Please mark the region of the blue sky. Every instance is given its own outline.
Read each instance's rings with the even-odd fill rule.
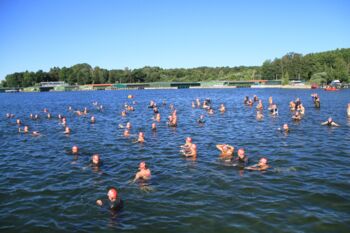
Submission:
[[[331,50],[338,48],[350,48],[350,0],[299,0],[289,1],[267,0],[226,1],[222,0],[203,1],[197,0],[126,0],[122,1],[94,0],[0,0],[0,80],[10,73],[28,70],[35,71],[41,69],[46,71],[55,66],[63,67],[85,62],[91,65],[109,69],[138,68],[145,66],[159,66],[165,68],[209,66],[218,66],[261,65],[264,60],[282,56],[289,52],[307,53]]]

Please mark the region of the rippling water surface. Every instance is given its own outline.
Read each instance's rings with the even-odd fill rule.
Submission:
[[[350,99],[350,91],[328,92],[317,90],[321,99],[321,110],[314,109],[310,95],[312,90],[253,89],[197,90],[159,90],[0,94],[0,101],[0,175],[0,231],[7,232],[15,231],[38,232],[66,231],[107,232],[119,231],[138,232],[350,232],[350,121],[346,116],[346,107]],[[219,143],[229,143],[237,149],[244,147],[252,165],[261,157],[267,157],[272,168],[265,173],[243,171],[222,162],[218,158],[219,153],[214,146]],[[96,199],[105,198],[108,186],[116,186],[126,205],[120,213],[113,214],[95,205]],[[191,101],[197,98],[203,99],[210,97],[216,110],[222,102],[228,109],[223,115],[217,111],[213,116],[206,115],[206,122],[204,126],[197,125],[196,120],[204,110],[191,108]],[[153,176],[146,193],[139,183],[129,184],[142,160],[149,164]],[[243,105],[243,96],[255,94],[264,101],[264,121],[255,120],[255,105],[252,109]],[[288,107],[289,101],[300,97],[306,109],[305,118],[299,123],[293,123]],[[179,153],[179,147],[189,135],[198,148],[198,156],[196,161],[184,159]],[[122,136],[123,130],[118,128],[118,124],[125,124],[129,120],[133,126],[131,133],[136,134],[141,130],[145,132],[146,141],[143,145],[132,143],[135,136],[127,139]],[[151,99],[161,105],[162,99],[167,101],[167,106],[160,106],[161,121],[155,134],[151,130],[153,112],[146,107]],[[15,118],[19,118],[33,130],[39,130],[43,136],[37,137],[18,133]],[[178,113],[179,124],[176,129],[166,127],[166,119],[170,112],[169,103],[174,103]],[[135,111],[122,118],[120,114],[129,94],[135,95]],[[90,156],[95,153],[100,153],[104,164],[98,172],[89,167]],[[271,117],[266,109],[269,95],[273,97],[279,108],[279,117]],[[65,115],[72,132],[69,136],[63,135],[63,128],[56,117],[59,113]],[[89,116],[78,117],[67,110],[69,105],[76,109],[90,108]],[[333,128],[319,125],[330,116],[342,126]],[[73,145],[78,145],[82,152],[77,158],[67,153]],[[283,123],[289,123],[291,130],[288,135],[278,132]],[[91,104],[94,100],[104,105],[104,111],[100,112]],[[49,121],[41,111],[47,107],[54,117]],[[42,117],[37,121],[30,120],[29,113],[38,114]],[[17,117],[9,120],[4,116],[8,112],[14,113]],[[88,124],[91,114],[97,118],[96,124]]]

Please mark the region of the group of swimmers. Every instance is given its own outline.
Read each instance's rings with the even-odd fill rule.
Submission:
[[[217,144],[216,147],[220,152],[219,158],[226,162],[230,162],[234,166],[244,169],[249,170],[265,171],[269,168],[268,159],[264,157],[260,158],[257,164],[248,166],[248,158],[243,148],[238,149],[236,157],[234,154],[235,149],[232,145],[226,144]],[[96,204],[100,206],[105,205],[114,210],[122,209],[123,203],[115,187],[111,187],[107,193],[108,200],[97,200]],[[183,156],[196,159],[197,155],[197,146],[192,141],[192,137],[187,137],[184,144],[180,146],[181,148],[180,152]],[[255,94],[252,100],[247,95],[244,100],[244,104],[248,106],[252,106],[257,102],[256,110],[257,112],[256,119],[263,119],[263,103]],[[305,109],[298,97],[296,100],[290,102],[290,110],[295,112],[292,118],[299,121],[305,113]],[[147,180],[151,179],[151,170],[147,167],[146,162],[142,161],[139,165],[139,170],[135,175],[133,182],[140,180]],[[212,106],[212,101],[207,98],[202,103],[198,98],[192,102],[192,108],[203,108],[209,114],[214,114],[214,110]],[[177,127],[178,123],[177,112],[173,104],[170,104],[171,113],[166,124],[170,127]],[[157,122],[161,120],[159,108],[153,99],[148,106],[153,112],[154,116],[152,119]],[[67,124],[66,116],[58,115],[59,122],[64,128],[64,133],[69,135],[71,131]],[[99,167],[103,164],[99,154],[93,154],[91,158],[91,165],[95,167]],[[277,104],[273,102],[272,96],[269,101],[268,109],[273,116],[278,115],[278,111]],[[128,112],[135,111],[134,106],[125,103],[124,109],[121,113],[122,117],[126,117]],[[131,123],[127,122],[125,126],[119,124],[120,128],[125,128],[123,135],[125,138],[130,136]],[[84,116],[89,114],[88,109],[73,111],[72,107],[67,108],[78,116]],[[320,108],[320,97],[316,94],[311,94],[316,108]],[[146,142],[144,132],[139,132],[137,140],[133,142],[142,143]],[[335,123],[331,117],[326,121],[321,123],[322,125],[335,126],[339,126],[339,124]],[[26,124],[23,128],[19,128],[18,131],[24,133],[29,133],[29,128]],[[205,115],[201,114],[197,122],[201,124],[205,124]],[[78,146],[72,146],[72,154],[78,155],[79,150]],[[103,111],[103,106],[94,101],[93,105],[100,111]],[[224,113],[226,110],[225,104],[221,104],[217,111]],[[30,120],[37,120],[40,118],[38,114],[30,114]],[[284,124],[282,128],[283,132],[288,132],[289,128],[288,124]],[[45,107],[44,112],[49,120],[52,116]],[[97,121],[93,114],[90,118],[90,123],[93,124]],[[152,131],[156,131],[157,127],[155,121],[152,124]],[[14,118],[15,114],[7,113],[6,118]],[[350,102],[347,107],[347,114],[350,118]],[[41,134],[37,131],[32,131],[32,135],[37,136]],[[16,122],[18,126],[22,125],[21,119],[17,119]],[[162,106],[166,105],[164,100]],[[137,104],[134,100],[132,104]]]

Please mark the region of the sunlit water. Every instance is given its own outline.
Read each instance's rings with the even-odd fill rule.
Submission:
[[[4,232],[14,231],[49,232],[95,231],[162,232],[350,232],[350,121],[346,116],[346,107],[350,99],[350,91],[328,92],[317,90],[321,98],[321,110],[314,109],[310,94],[315,90],[252,89],[188,90],[159,90],[0,94],[0,101],[0,175],[0,230]],[[214,145],[219,143],[228,143],[237,148],[245,148],[250,164],[255,164],[260,157],[267,157],[272,168],[266,172],[253,172],[243,171],[222,162],[218,158],[219,152]],[[116,215],[95,205],[96,200],[105,197],[109,186],[116,186],[125,204],[124,209]],[[206,123],[202,127],[195,122],[204,110],[191,108],[191,101],[197,98],[203,99],[210,97],[216,110],[213,116],[206,115]],[[130,183],[142,159],[149,164],[153,176],[146,192],[139,184]],[[265,118],[261,121],[255,120],[255,109],[243,105],[243,96],[255,94],[263,101]],[[287,103],[300,97],[306,109],[305,118],[299,123],[293,123]],[[189,135],[198,148],[198,156],[196,161],[184,159],[179,153],[179,147]],[[118,124],[125,124],[129,120],[133,126],[131,133],[135,135],[141,130],[145,132],[146,142],[142,145],[132,142],[136,136],[127,139],[122,136],[123,130],[118,128]],[[150,100],[155,100],[159,105],[162,119],[155,134],[151,130],[153,111],[147,107]],[[38,137],[18,133],[15,118],[19,118],[33,130],[39,130],[43,135]],[[179,124],[177,129],[166,127],[166,118],[170,113],[169,104],[173,103],[178,113]],[[123,119],[120,114],[125,102],[131,103],[128,94],[135,95],[136,110]],[[98,172],[89,167],[90,156],[95,153],[100,153],[104,164]],[[269,95],[273,97],[279,108],[279,117],[271,117],[266,109]],[[63,135],[63,128],[56,117],[60,113],[65,115],[72,132],[69,136]],[[78,109],[89,108],[90,114],[85,117],[79,117],[68,111],[68,106]],[[341,125],[338,129],[319,125],[329,117]],[[73,145],[79,145],[81,152],[77,159],[67,153]],[[289,123],[291,131],[287,136],[277,130],[284,123]],[[91,104],[94,100],[104,105],[104,111],[100,112]],[[47,107],[54,117],[49,121],[41,111]],[[29,113],[39,113],[42,119],[36,121],[30,120]],[[217,111],[220,103],[226,104],[227,110],[223,115]],[[96,125],[89,124],[89,118],[92,114],[97,118]],[[17,117],[9,120],[4,116],[8,112],[14,113]],[[162,99],[167,102],[167,106],[161,106]]]

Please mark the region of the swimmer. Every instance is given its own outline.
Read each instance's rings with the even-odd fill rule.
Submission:
[[[192,138],[188,137],[186,139],[186,143],[180,147],[183,148],[180,152],[185,156],[188,157],[193,157],[195,158],[197,154],[197,149],[196,145],[192,143]]]
[[[90,121],[91,124],[94,124],[96,121],[95,117],[93,116],[91,116]]]
[[[263,115],[261,111],[257,111],[256,114],[256,119],[258,120],[262,120],[264,116]]]
[[[243,166],[243,167],[247,165],[248,163],[248,158],[245,154],[245,150],[242,148],[240,148],[237,152],[237,157],[233,160],[237,163],[234,164],[238,165]]]
[[[144,133],[143,132],[139,132],[137,141],[135,142],[144,143],[145,142],[144,135]]]
[[[247,96],[245,96],[244,100],[244,104],[248,104],[249,100],[249,97]]]
[[[124,137],[129,137],[130,135],[130,131],[127,129],[126,128],[123,134]]]
[[[290,109],[291,111],[295,111],[296,109],[296,105],[292,100],[289,104]]]
[[[160,122],[161,118],[160,113],[157,113],[154,119],[155,120],[158,122]]]
[[[131,129],[131,127],[132,127],[130,122],[127,122],[126,127],[127,129]]]
[[[348,103],[347,110],[347,116],[350,117],[350,103]]]
[[[295,106],[297,110],[298,107],[301,103],[300,97],[299,99],[298,97],[295,101]]]
[[[152,127],[151,125],[152,131],[156,131],[157,129],[156,124],[154,123],[152,123]]]
[[[287,123],[285,123],[284,125],[283,123],[282,129],[280,128],[277,129],[286,133],[288,133],[290,131],[289,127]]]
[[[253,97],[253,101],[255,102],[259,101],[258,97],[255,95]]]
[[[199,108],[201,105],[199,98],[197,98],[196,101],[197,108]]]
[[[213,115],[214,114],[214,110],[211,108],[209,108],[208,113],[209,115]]]
[[[85,107],[83,112],[85,116],[86,114],[87,116],[88,111],[87,107]]]
[[[204,124],[205,122],[204,115],[200,115],[200,118],[196,121],[200,124]]]
[[[259,100],[257,107],[256,105],[256,110],[261,111],[263,110],[263,107],[262,100]]]
[[[139,172],[137,172],[133,181],[134,182],[140,179],[144,180],[148,180],[151,179],[151,173],[150,169],[149,169],[144,161],[139,164]]]
[[[221,151],[220,157],[221,159],[230,160],[232,159],[234,151],[234,147],[230,145],[226,144],[218,144],[217,143],[216,148]]]
[[[196,108],[195,103],[196,102],[192,101],[192,108]]]
[[[339,126],[339,124],[335,123],[331,117],[329,117],[328,120],[322,123],[321,124],[321,125],[334,126]]]
[[[66,123],[66,117],[62,117],[61,120],[61,124],[64,126],[66,126],[67,121]]]
[[[263,171],[267,170],[270,166],[266,163],[269,161],[265,158],[261,158],[259,161],[259,163],[245,168],[247,170]]]
[[[124,117],[126,116],[126,111],[124,109],[121,113],[121,116]]]
[[[6,116],[7,118],[11,118],[15,117],[15,115],[11,113],[7,113]]]
[[[100,199],[96,201],[96,204],[100,206],[103,206],[104,204],[108,206],[108,209],[116,211],[122,209],[123,207],[123,202],[119,196],[116,188],[113,187],[109,189],[107,194],[108,198],[108,200],[104,201],[104,202]]]
[[[72,111],[72,107],[70,106],[68,106],[68,111]]]
[[[273,103],[273,99],[271,95],[268,100],[269,105],[270,107]]]
[[[272,104],[269,108],[270,113],[274,116],[278,115],[278,109],[276,104]]]
[[[47,118],[50,119],[51,119],[51,114],[49,113],[47,113]]]
[[[153,110],[154,114],[158,114],[159,112],[158,108],[156,107],[154,107]]]
[[[315,107],[316,108],[320,108],[320,99],[318,95],[319,94],[314,94],[310,95],[312,96]]]
[[[94,154],[91,158],[91,164],[92,166],[96,166],[98,167],[102,165],[102,162],[100,158],[99,154]]]
[[[19,119],[17,119],[16,122],[17,125],[21,125],[21,120]]]
[[[174,118],[173,116],[169,116],[168,119],[168,123],[167,121],[168,126],[172,127],[176,127],[177,125],[177,117]]]
[[[75,146],[72,147],[72,154],[78,154],[79,150],[78,146],[73,145]]]
[[[67,126],[65,128],[64,134],[70,134],[71,132],[70,128]]]
[[[225,112],[226,109],[224,104],[221,104],[219,110],[221,113]]]
[[[48,113],[48,109],[46,108],[44,108],[43,111],[44,113]]]
[[[293,120],[295,121],[299,121],[303,118],[301,118],[301,113],[300,115],[299,111],[296,111],[294,115],[292,117]]]
[[[29,127],[28,126],[24,126],[23,130],[22,131],[19,127],[18,130],[18,132],[21,133],[21,132],[24,133],[28,133],[29,131]]]
[[[148,108],[153,108],[157,105],[156,104],[152,99],[149,104]]]
[[[305,113],[305,109],[303,105],[303,104],[300,103],[298,106],[297,110],[299,111],[301,115],[304,115]]]

